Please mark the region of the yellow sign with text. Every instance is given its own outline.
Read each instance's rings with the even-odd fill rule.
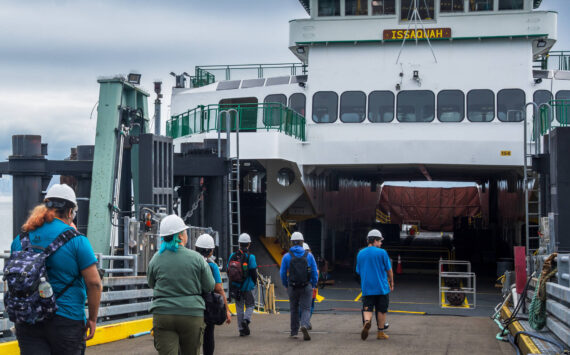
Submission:
[[[511,156],[511,151],[501,151],[501,156]]]
[[[427,38],[431,39],[444,38],[451,38],[451,28],[429,28],[427,29],[411,29],[407,30],[403,29],[388,29],[383,31],[383,39],[386,40],[421,39],[425,39]]]

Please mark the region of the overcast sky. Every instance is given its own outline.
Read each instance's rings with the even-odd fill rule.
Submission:
[[[68,155],[70,147],[82,144],[93,144],[96,113],[89,117],[98,99],[97,77],[118,74],[136,70],[143,75],[142,87],[152,93],[152,82],[159,78],[164,82],[165,103],[169,102],[168,95],[173,82],[170,72],[193,72],[195,65],[286,62],[298,61],[288,50],[288,23],[290,19],[308,17],[298,0],[122,0],[3,0],[0,13],[0,160],[6,159],[11,151],[11,135],[16,134],[42,134],[44,142],[49,143],[49,159],[61,159]],[[559,11],[559,42],[555,49],[570,49],[570,0],[544,0],[541,9]],[[165,104],[162,117],[169,117],[168,108]],[[149,101],[154,101],[154,93]]]

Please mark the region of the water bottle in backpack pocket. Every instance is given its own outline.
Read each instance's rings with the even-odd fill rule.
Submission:
[[[248,266],[247,262],[249,258],[249,255],[244,253],[239,250],[233,254],[229,261],[227,273],[229,281],[237,283],[243,283],[247,277],[247,272]]]

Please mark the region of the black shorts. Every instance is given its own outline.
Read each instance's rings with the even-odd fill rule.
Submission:
[[[387,313],[389,304],[389,295],[387,294],[385,295],[374,295],[362,296],[362,300],[363,306],[362,310],[366,312],[373,312],[376,308],[376,312]]]

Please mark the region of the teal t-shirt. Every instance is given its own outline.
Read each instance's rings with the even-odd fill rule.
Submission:
[[[208,264],[210,266],[212,273],[212,275],[214,279],[216,284],[218,283],[222,283],[221,276],[218,265],[216,263],[212,262],[209,261]]]
[[[64,289],[67,284],[74,280],[72,286],[67,289],[64,294],[57,298],[56,303],[58,307],[56,314],[69,319],[85,321],[86,286],[80,272],[98,261],[88,240],[85,236],[77,236],[70,240],[49,257],[46,261],[47,274],[54,293],[57,294]],[[54,221],[45,224],[35,230],[30,232],[29,235],[31,245],[36,245],[45,248],[52,242],[63,232],[74,228],[58,219],[54,219]],[[13,240],[11,247],[12,252],[21,250],[20,235]]]
[[[390,290],[387,278],[387,271],[391,269],[391,263],[387,253],[384,249],[372,246],[370,246],[363,249],[358,253],[357,258],[356,272],[361,276],[361,288],[363,296],[374,295],[382,295],[389,294]]]
[[[232,283],[234,286],[239,287],[241,291],[250,291],[254,289],[255,287],[255,283],[252,279],[248,272],[245,280],[241,285],[238,283]],[[256,259],[254,255],[253,254],[249,254],[248,263],[248,270],[255,269],[257,268]],[[232,253],[228,259],[228,260],[232,260],[232,258],[235,253]],[[228,261],[228,265],[229,267],[229,263]]]

